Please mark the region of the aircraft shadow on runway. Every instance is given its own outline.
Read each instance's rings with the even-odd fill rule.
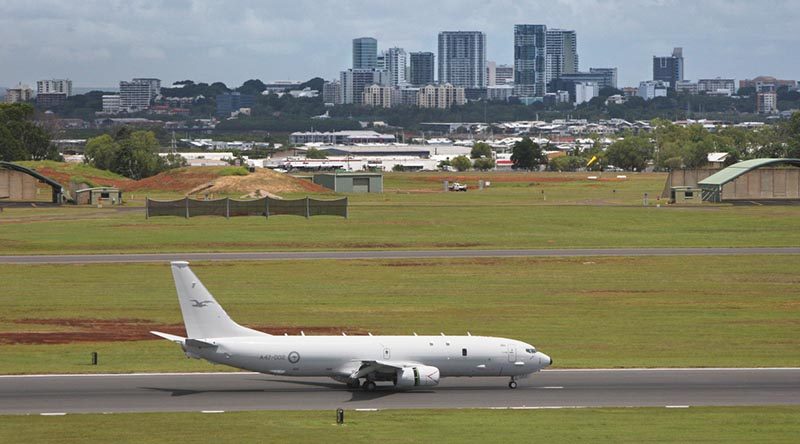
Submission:
[[[368,392],[361,389],[353,389],[339,383],[331,383],[311,381],[287,380],[282,380],[278,381],[267,379],[261,379],[261,381],[276,382],[299,385],[308,387],[307,389],[287,388],[270,388],[260,389],[256,388],[248,389],[209,389],[205,390],[195,389],[185,389],[161,387],[139,387],[140,389],[154,391],[170,393],[171,397],[178,397],[202,394],[227,393],[296,393],[317,391],[312,388],[325,388],[337,391],[346,391],[351,393],[351,399],[344,402],[356,402],[373,400],[397,394],[427,394],[434,393],[433,390],[400,391],[388,386],[379,386],[374,392]]]

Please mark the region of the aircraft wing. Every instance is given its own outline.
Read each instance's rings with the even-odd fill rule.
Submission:
[[[362,378],[371,373],[392,373],[399,369],[418,364],[411,362],[385,361],[370,360],[362,360],[360,367],[353,372],[350,376],[352,379]]]

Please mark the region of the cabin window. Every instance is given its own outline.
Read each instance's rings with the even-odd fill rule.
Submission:
[[[466,348],[462,348],[462,356],[466,357],[467,355],[467,350]]]

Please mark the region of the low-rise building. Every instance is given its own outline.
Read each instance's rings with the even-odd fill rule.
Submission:
[[[638,91],[638,96],[646,100],[651,100],[658,97],[666,97],[669,84],[663,81],[659,80],[655,80],[651,81],[641,81]]]
[[[735,80],[733,79],[724,79],[718,77],[714,79],[698,79],[698,91],[702,93],[717,95],[725,95],[730,96],[736,93]]]
[[[348,131],[326,132],[313,132],[295,132],[290,135],[290,143],[294,145],[300,145],[312,143],[317,144],[352,145],[358,144],[395,143],[396,139],[394,135],[387,134],[383,134],[373,131]]]

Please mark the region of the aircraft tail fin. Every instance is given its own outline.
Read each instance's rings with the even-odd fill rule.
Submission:
[[[229,337],[265,336],[268,334],[238,325],[233,321],[191,270],[187,261],[172,261],[171,267],[187,334],[189,339]]]

